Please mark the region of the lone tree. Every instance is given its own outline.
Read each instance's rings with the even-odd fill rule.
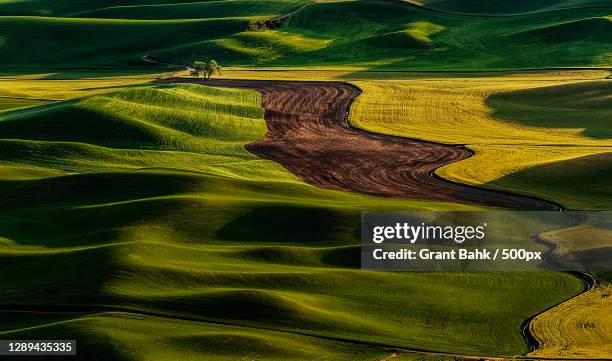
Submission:
[[[192,68],[191,75],[198,77],[204,74],[206,63],[205,63],[201,61],[194,61]]]
[[[221,66],[214,60],[210,60],[206,62],[199,61],[195,61],[192,66],[191,74],[198,77],[203,75],[207,79],[211,78],[212,76],[217,74],[221,74]]]
[[[211,60],[206,63],[205,68],[204,74],[207,80],[208,79],[214,75],[220,75],[221,73],[221,67],[215,60]]]

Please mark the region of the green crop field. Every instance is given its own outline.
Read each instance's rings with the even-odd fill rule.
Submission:
[[[489,210],[481,207],[414,199],[393,199],[329,190],[308,184],[279,164],[251,154],[244,146],[267,136],[260,92],[189,84],[160,84],[154,78],[192,75],[184,68],[142,60],[146,54],[180,64],[216,58],[228,79],[325,80],[348,82],[363,90],[350,107],[349,124],[369,132],[466,146],[475,156],[436,169],[436,175],[458,183],[541,198],[577,210],[612,210],[612,102],[612,5],[606,0],[204,0],[0,0],[0,339],[78,339],[78,360],[436,360],[525,355],[536,357],[585,359],[610,358],[610,275],[597,273],[597,286],[584,294],[585,281],[576,274],[563,272],[379,272],[360,270],[360,215],[363,210]],[[590,224],[547,232],[542,237],[557,244],[556,252],[568,254],[568,241],[583,240],[579,252],[606,248],[609,226]],[[552,227],[528,220],[526,229],[502,229],[512,241],[522,242]],[[536,315],[528,328],[540,345],[533,351],[522,331],[525,320]]]
[[[307,2],[299,0],[186,2],[169,4],[157,1],[141,1],[127,6],[114,2],[92,1],[25,1],[0,1],[0,52],[4,69],[13,71],[88,68],[142,68],[141,57],[148,54],[190,61],[205,56],[222,59],[226,65],[249,67],[257,66],[293,68],[316,67],[350,68],[375,70],[380,69],[468,69],[472,70],[565,67],[604,67],[610,64],[609,45],[612,41],[612,8],[603,1],[557,2],[551,6],[515,2],[499,7],[500,1],[494,2],[499,12],[510,16],[464,15],[448,12],[461,6],[469,13],[480,7],[486,11],[485,1],[471,1],[466,5],[458,1],[430,2],[435,11],[401,1],[353,1]],[[275,25],[269,31],[247,31],[249,22],[255,19],[272,19],[284,14],[291,14],[278,29]],[[564,10],[544,11],[549,8],[556,8]]]
[[[407,2],[425,7],[434,10],[459,13],[460,14],[476,14],[499,15],[504,15],[523,14],[533,12],[541,12],[576,8],[593,7],[605,7],[610,5],[606,0],[520,0],[509,2],[492,1],[482,0],[402,0]]]
[[[270,342],[268,333],[244,326],[452,352],[503,354],[525,353],[526,347],[518,329],[523,319],[540,309],[557,302],[580,289],[580,281],[569,274],[383,274],[358,271],[355,262],[359,209],[458,209],[457,205],[388,200],[318,189],[301,182],[274,163],[251,156],[239,145],[262,136],[265,130],[256,92],[207,88],[195,85],[136,88],[5,113],[0,120],[0,131],[9,138],[2,141],[2,262],[7,272],[3,278],[5,304],[97,304],[176,317],[185,316],[234,326],[233,332],[246,333],[246,352],[260,352],[261,342]],[[135,320],[111,314],[92,318],[79,316],[65,319],[59,324],[34,319],[24,324],[14,324],[2,336],[19,337],[33,330],[52,336],[59,326],[80,333],[82,328],[97,332],[89,323],[108,322],[111,331],[101,331],[111,345],[126,341],[117,335],[145,338],[148,331],[138,334]],[[145,331],[150,323],[179,322],[146,317],[140,325]],[[510,295],[526,300],[509,305],[505,301]],[[398,326],[421,325],[396,333]],[[489,284],[496,284],[496,296],[490,295]],[[71,292],[52,291],[56,284]],[[169,342],[179,349],[188,344]]]

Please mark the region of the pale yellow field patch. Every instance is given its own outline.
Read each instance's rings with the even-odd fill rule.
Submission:
[[[534,318],[531,324],[531,329],[541,346],[535,351],[527,356],[547,358],[590,359],[596,358],[605,359],[612,359],[612,284],[600,284],[585,293],[559,305],[552,309]]]

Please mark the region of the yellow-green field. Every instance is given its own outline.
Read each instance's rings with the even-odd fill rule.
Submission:
[[[515,192],[545,198],[575,209],[609,209],[612,204],[612,196],[606,180],[612,165],[612,158],[605,153],[612,152],[612,143],[608,133],[611,110],[612,81],[604,79],[608,72],[586,71],[499,75],[484,77],[448,77],[383,80],[354,81],[364,92],[357,100],[351,109],[351,121],[354,126],[371,131],[446,143],[465,145],[475,152],[475,157],[443,167],[437,171],[440,176],[458,182]]]
[[[38,74],[15,76],[0,76],[0,99],[16,99],[46,101],[54,101],[65,100],[100,93],[109,92],[127,86],[148,82],[154,79],[155,75],[150,74],[130,76],[117,76],[101,74],[94,74],[98,76],[90,77],[86,75],[74,74],[70,76],[66,76],[51,73],[49,74]]]
[[[538,316],[532,321],[531,328],[540,345],[536,351],[529,354],[529,356],[546,358],[581,358],[592,359],[596,358],[607,359],[612,358],[612,302],[612,284],[602,284],[596,286],[591,290],[568,301]]]

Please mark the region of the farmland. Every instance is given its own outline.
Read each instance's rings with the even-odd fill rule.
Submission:
[[[367,197],[317,188],[303,183],[273,162],[258,159],[237,145],[262,136],[265,129],[257,92],[238,90],[224,90],[193,85],[161,86],[129,89],[3,114],[2,131],[13,139],[2,140],[4,168],[12,171],[2,183],[3,263],[10,274],[21,274],[19,280],[8,277],[2,280],[6,290],[3,305],[23,304],[34,310],[55,304],[66,305],[104,305],[114,312],[128,311],[232,325],[258,339],[272,337],[250,328],[254,327],[412,347],[469,353],[524,353],[527,347],[517,329],[525,317],[578,291],[582,284],[571,275],[554,274],[544,277],[537,274],[391,274],[365,273],[355,268],[354,259],[358,213],[363,207],[383,209],[459,209],[457,205]],[[77,315],[65,318],[61,323],[38,320],[12,324],[4,336],[17,337],[34,331],[51,336],[60,326],[76,332],[97,332],[89,322],[107,322],[113,330],[103,345],[93,345],[91,350],[112,345],[127,327],[133,337],[146,337],[149,321],[140,323],[142,331],[133,330],[135,323],[105,312],[99,315]],[[516,295],[518,283],[528,302],[505,305],[506,291]],[[92,137],[102,120],[115,123],[103,137]],[[405,323],[424,326],[398,334],[394,331]],[[77,126],[83,112],[90,120],[84,129]],[[496,284],[498,297],[490,297],[487,284]],[[248,341],[248,352],[257,352],[257,341]],[[191,107],[207,107],[208,111],[194,114]],[[481,335],[471,341],[463,336],[475,332]],[[72,291],[53,290],[54,284],[60,284]],[[16,204],[28,205],[14,212]],[[225,124],[222,132],[215,124]],[[466,324],[465,318],[478,317]],[[446,297],[456,292],[463,296]]]
[[[107,0],[0,0],[0,319],[0,339],[78,339],[78,360],[447,360],[523,356],[563,359],[610,358],[610,275],[599,272],[594,287],[586,291],[585,277],[565,272],[377,272],[360,269],[360,220],[362,211],[544,209],[611,210],[612,155],[611,128],[612,6],[605,0],[466,1],[462,0],[309,1],[303,0],[133,1]],[[596,250],[606,262],[610,226],[605,221],[561,229],[526,218],[524,228],[507,226],[496,231],[515,243],[531,242],[534,234],[557,245],[554,251],[539,242],[535,250],[578,255]],[[148,55],[177,65],[215,58],[223,67],[222,79],[196,80],[184,67],[155,63]]]
[[[574,209],[610,209],[612,196],[606,180],[609,176],[612,145],[607,134],[607,124],[611,116],[609,80],[593,80],[606,74],[605,73],[570,73],[565,76],[522,75],[496,76],[485,78],[450,78],[379,81],[359,81],[353,82],[365,91],[352,108],[351,121],[354,126],[376,132],[456,144],[464,144],[475,152],[475,156],[464,161],[448,165],[436,171],[440,176],[455,181],[495,189],[506,190],[549,199]]]
[[[327,1],[307,3],[300,0],[187,2],[171,5],[154,1],[144,1],[126,6],[111,2],[36,1],[0,3],[0,53],[5,71],[69,70],[80,69],[143,69],[141,57],[148,54],[187,61],[207,56],[223,60],[224,64],[236,67],[311,68],[334,68],[365,70],[475,70],[565,67],[604,67],[610,64],[609,45],[612,41],[609,4],[586,1],[581,5],[576,2],[571,7],[559,1],[556,7],[564,10],[544,11],[548,6],[536,5],[513,9],[499,9],[513,16],[466,16],[449,12],[460,2],[431,2],[436,11],[400,1]],[[271,19],[284,14],[291,14],[284,26],[263,31],[247,31],[252,20]],[[468,12],[484,2],[470,2]]]
[[[572,300],[557,307],[535,319],[533,323],[534,332],[542,345],[537,351],[532,353],[531,356],[542,357],[589,358],[609,358],[612,353],[610,346],[611,321],[609,317],[600,317],[609,313],[610,307],[609,295],[612,291],[610,284],[604,284]]]

